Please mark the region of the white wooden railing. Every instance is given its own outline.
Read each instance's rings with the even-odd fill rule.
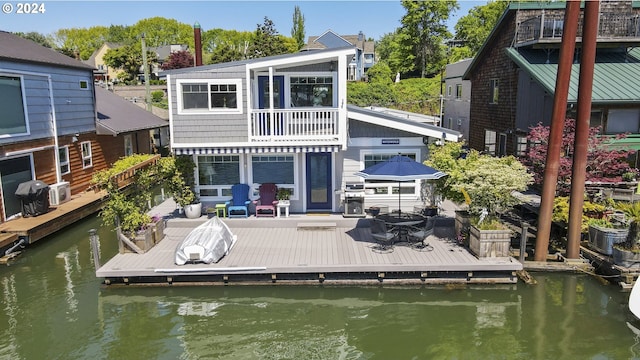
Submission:
[[[301,142],[318,142],[338,144],[340,139],[339,112],[336,108],[309,108],[305,109],[276,109],[272,111],[269,109],[253,109],[250,118],[250,141],[257,142],[284,142],[288,143]]]

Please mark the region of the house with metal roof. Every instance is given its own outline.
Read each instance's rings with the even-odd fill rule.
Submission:
[[[300,51],[306,51],[353,46],[356,51],[355,55],[348,64],[347,80],[352,81],[361,80],[369,69],[375,64],[375,42],[366,40],[365,36],[362,31],[355,35],[339,35],[331,30],[328,30],[319,36],[310,36],[306,45]]]
[[[403,183],[365,180],[354,173],[399,154],[407,155],[418,161],[427,159],[427,144],[439,141],[458,141],[460,134],[456,131],[383,112],[347,105],[347,66],[355,54],[355,48],[348,46],[172,70],[165,72],[168,86],[171,148],[175,154],[192,156],[196,165],[196,191],[203,203],[222,203],[231,198],[231,187],[237,183],[247,183],[255,190],[263,183],[272,183],[291,191],[290,208],[292,212],[344,212],[354,215],[364,215],[363,209],[373,205],[388,205],[391,210],[397,207],[399,195],[407,211],[422,200],[419,181]],[[356,195],[345,190],[354,184],[362,190]]]
[[[10,33],[0,31],[0,127],[0,223],[21,213],[21,204],[15,193],[19,184],[34,180],[40,180],[50,186],[49,201],[54,206],[89,188],[91,179],[95,172],[106,168],[127,153],[126,136],[131,135],[130,148],[138,153],[149,153],[151,139],[143,137],[153,128],[167,126],[166,121],[152,124],[138,122],[142,117],[134,115],[134,110],[145,113],[143,109],[126,109],[127,101],[118,97],[119,103],[103,96],[94,86],[92,66]],[[100,134],[96,129],[100,123]]]
[[[526,136],[530,128],[540,123],[550,125],[565,11],[565,2],[513,2],[506,10],[463,76],[472,83],[469,140],[470,147],[495,155],[522,154],[527,149]],[[602,126],[602,133],[608,135],[627,133],[632,135],[616,146],[640,148],[640,138],[635,137],[640,134],[640,84],[636,79],[640,78],[640,25],[640,1],[601,1],[592,98],[591,126]],[[578,35],[568,97],[567,117],[576,117],[582,26],[582,13],[578,25]]]

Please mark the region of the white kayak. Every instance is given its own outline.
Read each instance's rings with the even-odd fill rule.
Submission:
[[[208,264],[216,262],[229,253],[238,237],[233,234],[226,224],[218,218],[214,217],[191,231],[183,241],[177,246],[175,254],[175,263],[178,265],[183,265],[187,263],[204,263]]]
[[[629,298],[629,310],[634,314],[636,318],[640,319],[640,279],[637,279],[634,284],[631,291]]]

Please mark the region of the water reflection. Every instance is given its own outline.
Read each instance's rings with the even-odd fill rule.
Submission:
[[[205,358],[243,359],[473,359],[481,358],[536,359],[576,358],[581,359],[638,359],[639,348],[636,332],[640,325],[627,311],[627,296],[615,286],[605,286],[586,275],[534,274],[539,285],[471,286],[464,288],[428,287],[298,287],[270,286],[127,288],[102,288],[95,276],[88,234],[90,228],[99,228],[101,258],[108,259],[118,251],[113,232],[99,227],[99,219],[92,219],[33,247],[11,267],[0,267],[0,325],[0,359],[40,359],[51,353],[63,359],[182,359]]]

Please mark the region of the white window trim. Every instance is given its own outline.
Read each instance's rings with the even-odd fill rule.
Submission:
[[[333,98],[332,103],[335,105],[327,108],[338,108],[338,94],[339,90],[337,74],[334,72],[293,72],[289,73],[274,73],[272,77],[280,76],[284,76],[284,89],[285,109],[303,109],[308,108],[319,109],[316,107],[291,107],[291,84],[290,77],[307,77],[311,76],[322,77],[332,77],[333,85]],[[253,105],[257,110],[259,103],[259,96],[256,96],[259,92],[258,81],[258,76],[269,76],[269,72],[259,72],[254,75],[253,88],[254,93],[256,94]]]
[[[178,114],[190,115],[203,114],[242,114],[244,105],[242,87],[242,79],[176,79],[176,86]],[[207,84],[207,97],[209,106],[209,110],[196,109],[192,110],[183,108],[182,84]],[[210,86],[213,85],[221,85],[219,84],[236,85],[237,107],[233,108],[219,109],[221,108],[211,108]]]
[[[83,169],[89,168],[93,166],[92,161],[92,156],[91,141],[85,141],[80,143],[80,157],[81,155]],[[85,157],[83,149],[84,149],[85,144],[88,144],[89,155]],[[89,165],[85,165],[85,160],[89,159]]]
[[[66,145],[60,147],[59,150],[63,150],[66,154],[66,161],[62,161],[62,159],[59,159],[60,163],[59,164],[60,174],[63,175],[70,174],[71,172],[71,168],[69,156],[69,147],[70,146]],[[62,167],[66,164],[68,171],[64,172]]]
[[[23,75],[10,73],[0,72],[0,76],[11,77],[16,77],[20,79],[20,86],[22,98],[22,104],[23,108],[26,132],[22,133],[8,134],[0,134],[0,138],[9,138],[21,136],[30,135],[30,125],[27,105],[26,100],[25,84]]]
[[[89,80],[79,80],[79,89],[84,90],[88,90],[90,89]],[[83,82],[86,83],[86,87],[83,88],[82,85]]]
[[[363,180],[365,188],[365,198],[385,200],[390,199],[398,199],[398,194],[393,194],[392,189],[399,186],[397,181],[381,182],[373,184],[367,184],[365,179]],[[392,154],[396,155],[400,153],[403,154],[415,154],[415,159],[421,159],[421,151],[418,149],[410,149],[387,148],[383,149],[360,150],[360,169],[364,170],[365,158],[366,155],[384,154],[390,155]],[[400,199],[413,199],[420,196],[420,180],[415,180],[414,182],[415,190],[413,194],[401,194]],[[387,186],[387,194],[366,194],[366,189],[370,187],[384,187]],[[410,182],[402,182],[406,185]],[[400,185],[401,187],[405,186]]]
[[[195,171],[196,193],[199,194],[201,189],[208,190],[217,190],[219,195],[217,196],[199,195],[201,200],[220,201],[224,201],[231,200],[233,196],[222,196],[223,190],[230,190],[234,184],[218,185],[201,185],[199,182],[199,169],[197,168],[198,160],[198,156],[225,156],[225,154],[215,155],[204,155],[193,155],[193,160],[196,165]],[[240,183],[246,183],[244,178],[244,174],[243,170],[245,167],[245,160],[243,155],[237,154],[229,154],[232,156],[239,156],[239,175]]]
[[[250,154],[247,157],[248,182],[251,186],[252,194],[255,198],[259,197],[258,189],[261,184],[253,182],[253,175],[252,160],[253,156],[293,156],[294,174],[294,184],[276,184],[276,186],[281,187],[293,188],[293,194],[289,200],[301,200],[300,191],[301,186],[298,180],[299,178],[299,158],[296,153],[282,153],[270,154],[271,153],[261,154]]]

